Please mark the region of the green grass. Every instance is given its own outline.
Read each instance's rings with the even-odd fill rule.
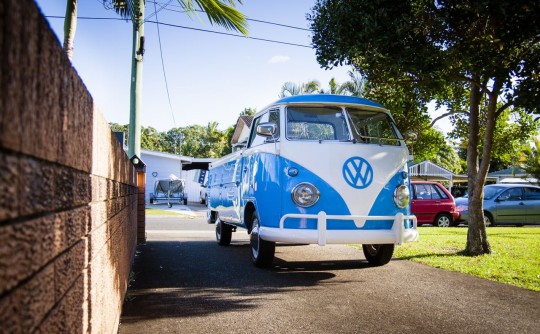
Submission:
[[[395,257],[425,264],[431,266],[472,275],[540,292],[540,227],[501,227],[487,228],[488,237],[492,250],[492,254],[473,257],[462,254],[466,244],[467,228],[460,227],[454,228],[419,227],[419,239],[412,243],[407,243],[396,248],[394,255]]]

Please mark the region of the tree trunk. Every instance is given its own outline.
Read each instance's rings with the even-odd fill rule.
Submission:
[[[476,85],[471,85],[471,101],[469,123],[469,142],[467,146],[468,183],[469,199],[469,225],[467,233],[467,243],[464,251],[471,256],[475,256],[488,253],[491,253],[491,248],[487,239],[486,228],[484,224],[484,190],[485,178],[481,177],[478,155],[478,150],[480,127],[480,103],[482,95],[480,88]],[[474,79],[478,82],[478,77]]]
[[[484,187],[490,163],[495,128],[497,117],[497,99],[501,86],[500,80],[494,79],[493,90],[489,95],[489,99],[486,120],[486,128],[483,140],[482,160],[479,164],[478,156],[480,104],[482,94],[478,86],[473,85],[471,91],[471,108],[468,151],[467,153],[469,190],[469,224],[467,238],[466,251],[469,255],[474,256],[491,253],[491,247],[487,237],[486,228],[483,217],[484,215],[483,209]]]
[[[64,38],[63,49],[67,56],[71,62],[73,51],[73,45],[76,28],[77,20],[77,0],[67,0],[66,7],[66,11],[64,25]]]

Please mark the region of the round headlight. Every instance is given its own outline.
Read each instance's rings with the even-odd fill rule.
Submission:
[[[410,194],[409,189],[408,187],[404,185],[400,185],[395,189],[394,194],[394,201],[396,205],[400,208],[406,208],[408,205],[410,201]]]
[[[293,188],[292,193],[292,199],[298,206],[303,207],[309,207],[313,205],[318,201],[320,194],[317,188],[313,185],[309,183],[300,183]]]

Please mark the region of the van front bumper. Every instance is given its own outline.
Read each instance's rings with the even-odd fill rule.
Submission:
[[[400,212],[394,216],[370,216],[348,215],[327,215],[323,210],[317,214],[287,214],[282,217],[279,224],[279,228],[260,226],[259,235],[264,240],[275,242],[282,242],[306,244],[317,244],[321,246],[328,244],[395,244],[400,245],[405,242],[410,242],[414,241],[418,238],[417,219],[415,215],[404,215]],[[285,220],[290,218],[309,219],[317,219],[317,229],[298,229],[284,228],[284,224]],[[329,219],[334,220],[353,220],[358,229],[338,230],[327,230],[327,222]],[[393,224],[391,229],[379,230],[365,230],[361,229],[367,220],[393,220]],[[412,226],[405,228],[405,220],[412,221]]]

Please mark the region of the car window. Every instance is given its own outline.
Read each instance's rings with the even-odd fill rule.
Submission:
[[[441,199],[441,197],[439,193],[439,191],[435,185],[430,185],[430,188],[432,199]]]
[[[508,201],[516,201],[521,200],[523,199],[522,188],[510,188],[501,194],[500,198],[506,199]]]
[[[504,188],[500,187],[494,186],[484,187],[484,199],[489,200],[490,200],[495,196],[496,196],[498,192],[499,192]]]
[[[428,186],[430,185],[421,184],[417,184],[413,186],[415,190],[414,199],[418,199],[422,200],[432,199],[432,198],[431,191],[432,193],[431,187]]]
[[[524,190],[524,199],[527,200],[540,200],[540,189],[534,188],[530,188],[526,187],[522,190]]]
[[[447,195],[438,185],[432,184],[432,198],[435,199],[448,199],[448,197]]]

